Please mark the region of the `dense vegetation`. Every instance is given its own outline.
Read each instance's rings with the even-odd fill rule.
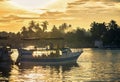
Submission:
[[[3,39],[0,40],[0,45],[7,44],[9,44],[13,46],[13,47],[17,47],[21,45],[21,43],[23,43],[24,42],[20,39],[23,38],[32,38],[30,37],[39,38],[56,38],[61,37],[65,39],[65,42],[68,46],[73,47],[94,47],[94,42],[95,40],[99,40],[102,41],[104,46],[109,46],[120,47],[120,28],[118,24],[117,25],[116,21],[112,20],[108,23],[104,23],[106,22],[101,23],[95,22],[91,23],[91,28],[88,30],[83,29],[85,28],[76,28],[78,29],[71,31],[67,31],[71,28],[73,28],[72,25],[70,25],[66,23],[61,24],[59,27],[58,27],[54,25],[53,26],[51,30],[51,31],[48,32],[47,30],[49,27],[49,23],[46,21],[45,21],[40,24],[41,23],[35,23],[37,22],[33,21],[30,22],[28,27],[23,26],[21,30],[17,33],[16,34],[11,32],[8,33],[4,31],[2,32],[0,32],[0,36],[1,36],[0,38],[5,36],[9,36],[9,38],[7,40]],[[41,41],[35,41],[31,43],[37,42],[41,43],[39,42]]]

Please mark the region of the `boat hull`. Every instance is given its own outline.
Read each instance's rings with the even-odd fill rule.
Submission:
[[[34,64],[34,63],[42,65],[51,65],[62,64],[75,63],[76,63],[76,62],[78,58],[81,54],[83,52],[73,52],[75,53],[71,53],[70,55],[62,57],[63,56],[59,57],[55,57],[51,58],[53,57],[49,58],[38,58],[40,57],[36,58],[35,57],[28,55],[21,55],[21,57],[18,62],[22,64]]]
[[[20,64],[24,65],[22,64],[32,65],[30,64],[35,65],[62,65],[67,64],[76,63],[76,60],[69,60],[71,61],[66,61],[56,62],[52,61],[54,62],[42,62],[38,61],[40,62],[27,61],[21,61]]]
[[[18,53],[21,55],[32,55],[33,54],[33,50],[28,50],[22,49],[18,49]]]
[[[40,56],[36,57],[32,55],[33,51],[26,50],[18,49],[19,56],[16,63],[26,64],[30,63],[31,64],[38,64],[47,65],[45,64],[49,65],[53,64],[51,65],[56,64],[60,64],[75,63],[76,62],[78,58],[81,54],[83,51],[75,52],[64,53],[60,56],[56,57],[38,57]]]

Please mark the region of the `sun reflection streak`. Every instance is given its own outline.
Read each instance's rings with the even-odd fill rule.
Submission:
[[[120,54],[120,50],[106,50],[90,49],[86,49],[88,50],[84,50],[84,52],[81,56],[78,61],[79,65],[71,64],[73,65],[58,65],[54,66],[42,65],[44,66],[37,64],[38,65],[34,64],[20,64],[23,65],[19,67],[15,65],[16,66],[12,66],[12,70],[11,70],[9,78],[10,82],[81,82],[88,81],[92,82],[95,81],[99,82],[100,81],[109,82],[114,81],[118,82],[119,81],[120,71],[120,66],[119,62]]]

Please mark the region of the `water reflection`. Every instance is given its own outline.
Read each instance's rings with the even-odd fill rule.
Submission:
[[[62,67],[62,71],[64,72],[65,71],[71,70],[72,67],[79,67],[78,63],[65,64],[61,65],[39,65],[39,63],[35,64],[37,63],[32,64],[34,63],[30,64],[22,64],[18,66],[20,70],[21,69],[33,69],[33,68],[38,66],[39,68],[39,66],[43,68],[47,68],[50,67],[52,69],[56,69],[56,71],[59,71],[59,68]]]
[[[86,50],[86,52],[84,52],[80,60],[78,61],[81,62],[81,68],[84,68],[81,70],[85,72],[84,73],[83,76],[87,78],[87,81],[120,81],[120,63],[119,65],[120,59],[120,50],[107,50],[93,49],[89,49],[91,50]]]
[[[4,82],[8,82],[8,77],[9,79],[11,69],[11,65],[5,62],[6,63],[1,62],[0,65],[0,82],[3,81]]]
[[[19,66],[14,65],[7,68],[6,67],[1,68],[0,66],[0,76],[1,78],[5,78],[10,82],[78,82],[82,81],[89,82],[101,82],[99,81],[108,82],[119,82],[120,80],[120,50],[108,50],[90,49],[84,49],[84,53],[80,56],[77,62],[77,63],[72,64],[60,65],[56,65],[52,66],[48,65],[39,65],[39,63],[37,64],[22,64]]]
[[[80,66],[76,63],[72,64],[60,65],[41,65],[43,66],[37,65],[32,64],[34,65],[25,66],[27,65],[22,65],[18,67],[15,67],[11,73],[10,80],[10,82],[17,82],[21,81],[30,82],[64,82],[65,78],[65,74],[70,71],[74,68],[74,69]],[[16,74],[14,70],[18,71],[16,72]]]

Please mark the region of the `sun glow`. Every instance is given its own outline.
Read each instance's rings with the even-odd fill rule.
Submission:
[[[26,10],[35,12],[40,13],[45,9],[46,9],[46,7],[52,4],[58,0],[28,0],[30,1],[26,0],[22,1],[24,0],[10,0],[10,3],[15,6]]]

